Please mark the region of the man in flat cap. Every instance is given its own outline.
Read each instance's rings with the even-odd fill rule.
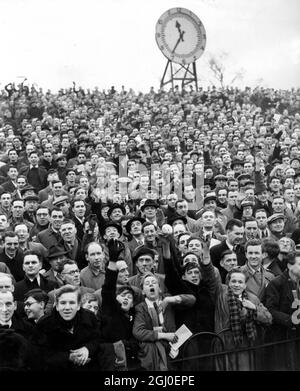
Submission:
[[[34,224],[36,224],[36,211],[38,207],[38,201],[39,199],[37,195],[28,195],[22,199],[24,199],[24,206],[25,210],[24,214],[24,218]]]
[[[63,196],[68,196],[68,195],[63,189],[63,184],[62,180],[58,179],[54,179],[51,183],[51,189],[52,193],[46,200],[41,203],[41,205],[50,208],[48,209],[52,209],[54,205],[55,200]]]
[[[215,181],[216,187],[219,188],[225,188],[227,185],[227,179],[228,179],[225,175],[221,174],[217,174],[219,175],[216,175],[214,179]]]
[[[271,233],[270,237],[275,240],[277,241],[281,238],[285,236],[285,230],[284,232],[285,222],[285,217],[283,213],[273,213],[268,219],[268,225],[271,232]]]
[[[63,213],[65,218],[69,218],[70,216],[70,203],[69,198],[67,195],[63,195],[58,197],[52,202],[53,206],[59,208]]]
[[[61,287],[64,283],[60,275],[63,269],[64,262],[68,260],[67,254],[68,256],[68,251],[63,248],[59,246],[51,246],[48,250],[48,255],[47,260],[50,265],[50,269],[46,271],[43,275],[43,277],[51,281],[55,282]]]

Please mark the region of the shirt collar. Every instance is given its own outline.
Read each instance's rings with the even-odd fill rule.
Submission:
[[[81,219],[75,215],[75,217],[82,225],[84,223],[85,217],[84,217]]]
[[[151,221],[146,218],[146,222],[150,222],[152,224],[156,227],[158,227],[158,225],[156,219],[153,221]]]
[[[232,252],[233,249],[233,245],[230,244],[226,238],[226,243],[228,247]]]
[[[16,251],[16,255],[12,257],[10,255],[9,256],[5,250],[5,255],[10,259],[14,259],[16,257],[17,253]]]
[[[261,266],[260,268],[256,270],[251,267],[247,261],[247,268],[250,274],[253,275],[256,273],[261,273],[262,271]]]
[[[152,301],[147,298],[145,298],[145,302],[146,302],[148,308],[154,308],[154,303],[155,301],[158,306],[160,303],[159,299],[154,301]]]
[[[32,282],[35,280],[37,280],[39,287],[40,285],[40,274],[39,274],[34,278],[32,279],[27,276],[26,276],[29,281]]]
[[[97,276],[104,273],[104,272],[101,268],[99,269],[92,268],[89,264],[89,268],[90,270],[94,276]]]
[[[12,326],[12,321],[10,318],[9,322],[5,323],[0,322],[0,325],[3,326],[7,326],[8,325],[10,329]]]

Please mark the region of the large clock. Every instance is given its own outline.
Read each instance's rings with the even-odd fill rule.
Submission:
[[[182,65],[189,64],[196,61],[204,52],[206,44],[206,32],[202,22],[200,20],[194,13],[187,9],[183,8],[172,8],[165,12],[159,19],[156,25],[156,41],[159,48],[167,59],[171,61]]]

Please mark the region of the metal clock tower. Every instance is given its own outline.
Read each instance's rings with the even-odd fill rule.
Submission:
[[[170,83],[173,89],[175,81],[181,81],[182,88],[191,83],[195,84],[196,89],[198,89],[198,83],[196,69],[196,61],[204,52],[206,44],[206,31],[200,19],[192,12],[184,8],[172,8],[165,12],[159,19],[156,25],[156,32],[155,36],[158,47],[167,59],[167,63],[161,81],[160,88]]]

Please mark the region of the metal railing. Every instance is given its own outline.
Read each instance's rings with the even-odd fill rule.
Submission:
[[[262,332],[261,337],[256,344],[249,346],[242,346],[238,348],[232,348],[228,349],[228,336],[230,336],[230,329],[226,329],[219,333],[203,332],[195,334],[188,339],[183,346],[180,357],[172,361],[172,365],[178,370],[204,371],[261,371],[265,370],[272,371],[300,371],[300,337],[287,338],[283,340],[264,342],[264,332]]]

